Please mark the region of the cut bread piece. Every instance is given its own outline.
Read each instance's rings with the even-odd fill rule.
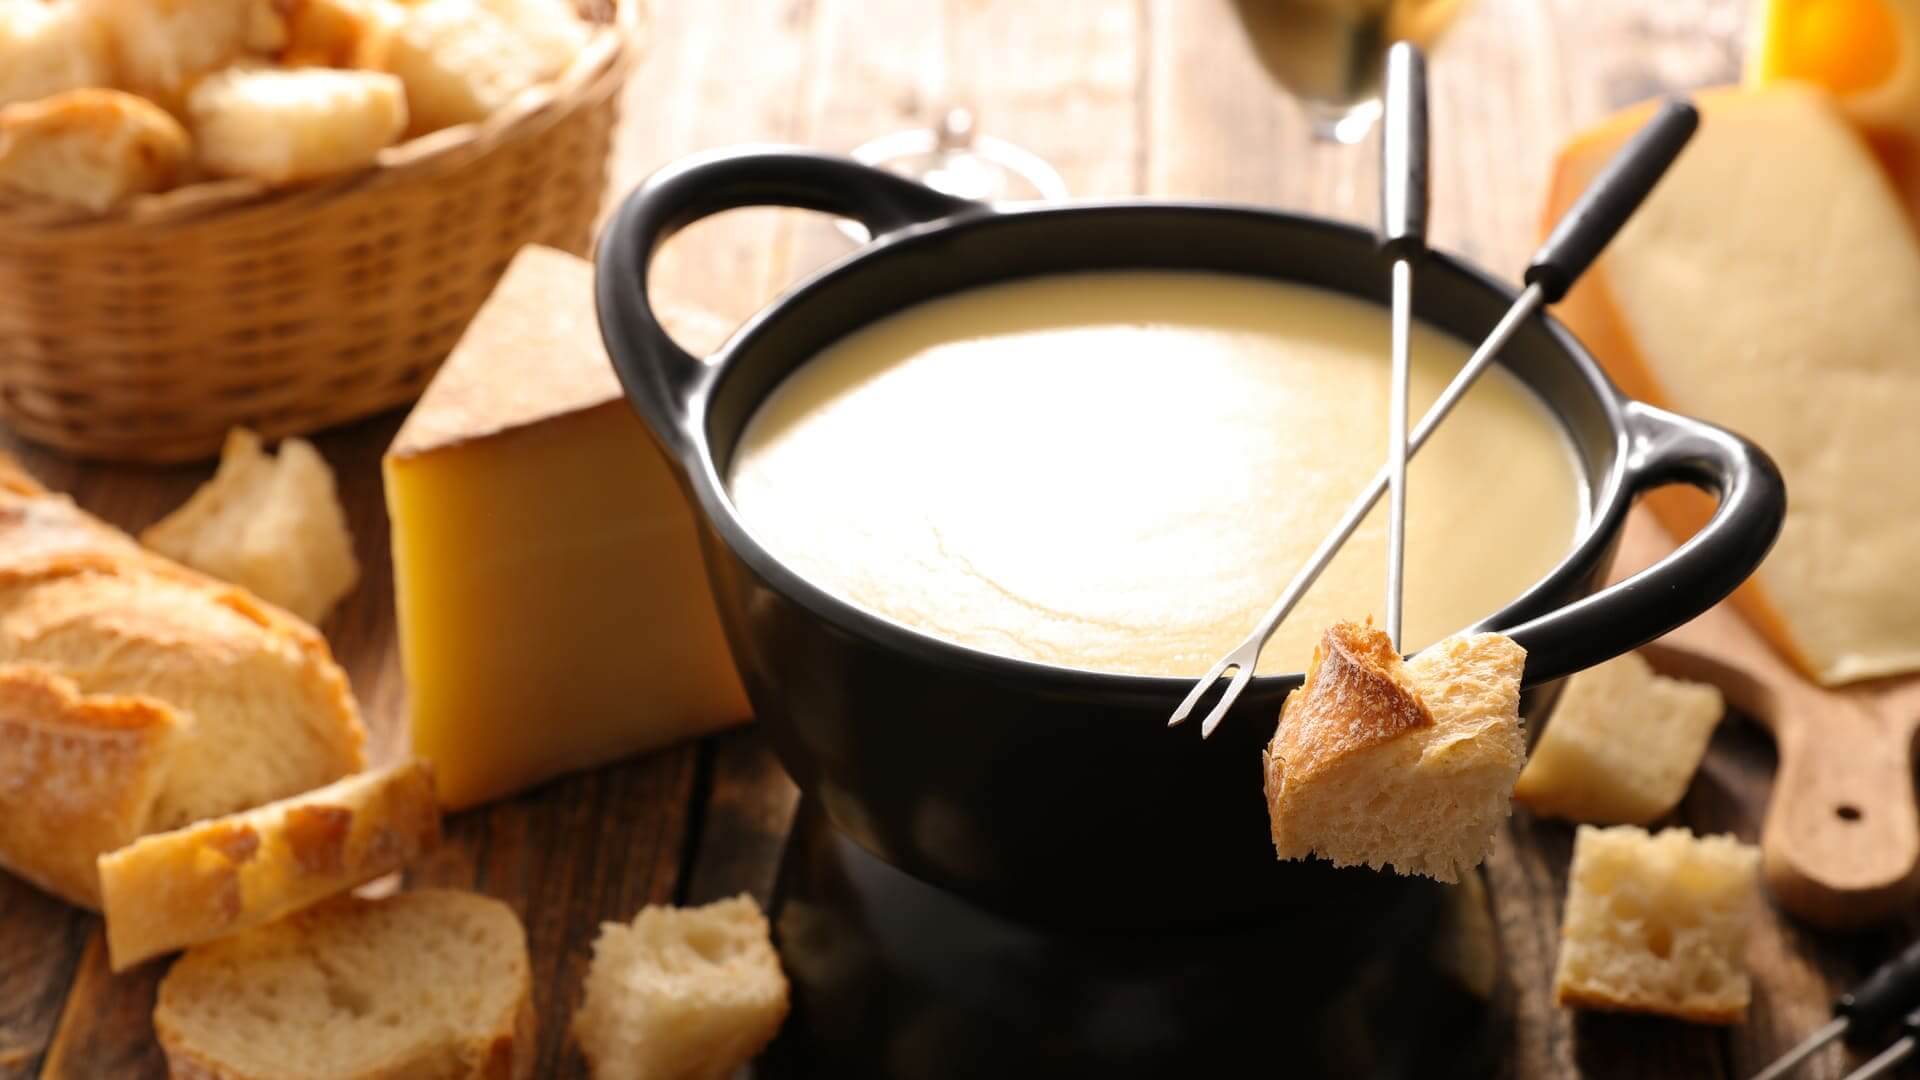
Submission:
[[[96,905],[98,889],[93,853],[121,847],[139,835],[149,817],[182,725],[175,711],[152,698],[83,695],[73,681],[39,665],[0,665],[0,773],[0,863],[46,890],[77,904]]]
[[[589,31],[566,0],[424,0],[407,8],[387,43],[385,67],[404,81],[411,115],[410,134],[422,134],[458,124],[483,120],[526,89],[560,76],[587,41]]]
[[[173,832],[149,835],[98,860],[110,963],[116,973],[150,958],[263,924],[400,869],[438,842],[440,819],[430,766],[413,762],[346,778],[324,788],[237,815],[201,822]]]
[[[1539,737],[1515,787],[1514,799],[1538,815],[1594,824],[1647,824],[1672,810],[1684,796],[1725,708],[1718,688],[1658,675],[1639,653],[1628,653],[1572,677]]]
[[[290,615],[150,552],[59,496],[46,493],[11,461],[0,461],[0,677],[25,683],[33,696],[0,703],[0,720],[21,734],[0,740],[0,776],[34,775],[35,783],[0,787],[0,864],[87,907],[100,903],[94,859],[142,835],[253,807],[320,786],[362,768],[365,734],[346,679],[317,633]],[[38,815],[77,823],[73,828],[12,828]],[[112,738],[81,736],[94,728],[117,732]],[[149,732],[153,747],[130,737]]]
[[[0,0],[0,106],[43,98],[69,90],[110,85],[113,79],[106,39],[100,27],[75,3],[48,4],[39,0]]]
[[[257,435],[242,428],[228,434],[217,474],[180,507],[144,532],[140,539],[152,549],[206,573],[244,587],[312,623],[320,623],[358,580],[359,569],[332,471],[311,444],[299,438],[283,439],[277,457],[266,454]]]
[[[396,141],[407,127],[407,105],[400,79],[385,73],[309,67],[297,69],[231,68],[197,82],[187,99],[186,107],[200,164],[213,174],[250,178],[273,184],[293,183],[363,169],[373,164],[379,152]]]
[[[174,1080],[503,1080],[532,1076],[535,1052],[529,957],[524,929],[511,907],[485,896],[449,890],[422,890],[375,901],[347,897],[188,951],[161,982],[153,1022]]]
[[[1700,132],[1556,312],[1631,396],[1740,431],[1771,453],[1794,496],[1779,540],[1756,574],[1733,595],[1743,614],[1810,677],[1829,685],[1920,670],[1920,544],[1913,543],[1910,523],[1920,519],[1920,493],[1909,464],[1920,456],[1920,363],[1920,243],[1888,178],[1830,97],[1813,87],[1785,83],[1758,90],[1712,90],[1699,94]],[[1545,221],[1556,221],[1649,113],[1643,107],[1620,114],[1567,144],[1557,163]],[[1647,500],[1674,537],[1693,535],[1715,509],[1712,497],[1668,486]]]
[[[1365,865],[1454,882],[1491,852],[1494,830],[1509,813],[1512,787],[1526,756],[1517,702],[1526,652],[1510,639],[1496,634],[1455,635],[1403,663],[1382,631],[1352,622],[1330,627],[1315,652],[1303,686],[1287,699],[1277,731],[1264,756],[1265,783],[1276,853],[1283,859],[1322,856],[1338,866]]]
[[[573,1020],[573,1031],[588,1060],[594,1080],[723,1080],[761,1051],[779,1030],[788,1012],[788,984],[770,937],[770,928],[755,901],[745,895],[687,910],[648,905],[630,924],[604,923],[585,982],[585,1000]]]
[[[254,55],[265,55],[285,46],[286,26],[281,0],[70,0],[97,22],[107,41],[117,74],[115,85],[150,99],[177,113],[191,84],[203,76]]]
[[[1758,902],[1759,850],[1727,836],[1696,837],[1684,829],[1667,829],[1654,836],[1634,826],[1580,827],[1576,835],[1554,984],[1555,1003],[1570,1007],[1663,1014],[1698,1023],[1735,1023],[1745,1018],[1751,995],[1745,956],[1747,937]]]
[[[192,147],[185,129],[168,113],[139,96],[108,89],[76,89],[35,101],[0,107],[0,188],[100,214],[137,194],[160,191],[173,185],[189,162]]]
[[[275,59],[282,68],[321,67],[384,70],[390,37],[403,15],[401,8],[390,0],[292,0],[287,17],[287,41]]]

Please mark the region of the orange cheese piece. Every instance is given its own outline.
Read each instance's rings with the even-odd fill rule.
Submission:
[[[1757,576],[1734,597],[1741,611],[1805,672],[1826,685],[1920,670],[1920,546],[1912,538],[1920,507],[1920,247],[1875,156],[1828,95],[1806,84],[1784,83],[1763,89],[1710,91],[1699,97],[1704,117],[1699,135],[1557,313],[1632,395],[1725,425],[1752,438],[1773,455],[1787,478],[1790,506],[1782,537]],[[1570,142],[1557,161],[1545,221],[1555,221],[1647,113],[1643,107],[1612,118]],[[1650,499],[1656,512],[1675,535],[1688,536],[1706,520],[1713,501],[1694,492],[1668,489]]]
[[[414,753],[433,762],[442,802],[456,808],[483,802],[556,775],[702,734],[750,715],[707,589],[695,522],[671,470],[621,395],[596,329],[589,264],[555,250],[523,248],[398,434],[383,462],[392,532],[398,622]]]

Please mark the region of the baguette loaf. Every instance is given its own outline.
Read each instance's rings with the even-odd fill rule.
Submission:
[[[515,1080],[532,1076],[536,1051],[529,956],[524,928],[510,907],[494,899],[458,891],[421,889],[374,902],[347,897],[194,949],[177,961],[160,986],[153,1020],[173,1080]]]
[[[13,736],[0,742],[0,777],[31,776],[33,782],[0,784],[0,864],[76,903],[97,908],[100,897],[94,859],[142,835],[241,810],[317,787],[362,768],[365,734],[344,675],[317,633],[288,614],[153,554],[59,496],[44,492],[11,462],[0,463],[0,674],[10,689],[2,722]],[[36,828],[16,823],[66,821],[66,828]]]
[[[1685,829],[1667,829],[1654,836],[1632,825],[1601,829],[1585,825],[1577,829],[1554,981],[1555,1002],[1560,1006],[1669,1015],[1695,1023],[1735,1023],[1745,1018],[1751,995],[1745,955],[1749,928],[1758,905],[1759,851],[1728,836],[1695,837]]]
[[[787,1014],[789,989],[764,916],[750,897],[740,896],[689,910],[649,905],[630,924],[604,923],[587,976],[584,1000],[572,1027],[596,1080],[723,1080],[763,1049],[778,1031]]]
[[[439,812],[430,768],[420,761],[352,776],[321,789],[239,814],[145,837],[98,860],[110,962],[116,972],[165,953],[261,925],[399,869],[439,840]]]
[[[277,458],[266,454],[257,435],[238,427],[228,434],[217,474],[184,504],[140,535],[150,548],[215,577],[239,585],[313,623],[319,624],[357,581],[359,570],[331,469],[310,443],[293,437],[282,441]]]
[[[1284,860],[1318,855],[1340,866],[1361,864],[1454,882],[1490,854],[1495,828],[1509,812],[1512,787],[1526,756],[1517,706],[1525,650],[1498,634],[1458,635],[1435,644],[1409,663],[1401,661],[1384,633],[1369,626],[1343,622],[1329,629],[1315,652],[1303,686],[1289,697],[1263,765],[1276,854]]]

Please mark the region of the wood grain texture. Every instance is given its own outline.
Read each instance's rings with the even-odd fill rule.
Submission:
[[[738,142],[800,142],[843,151],[877,134],[931,123],[948,104],[972,108],[984,131],[1014,140],[1052,161],[1077,195],[1138,193],[1245,200],[1370,222],[1375,198],[1373,150],[1312,144],[1302,116],[1260,72],[1227,0],[1077,0],[1043,5],[1007,0],[659,0],[654,41],[629,87],[612,170],[616,194],[680,154]],[[541,1077],[585,1076],[564,1032],[598,923],[629,918],[645,902],[700,902],[744,891],[769,904],[796,794],[763,741],[749,729],[549,784],[515,799],[451,818],[446,845],[409,871],[409,881],[477,888],[508,900],[526,919],[539,985]],[[1511,280],[1532,250],[1551,151],[1566,134],[1615,107],[1659,91],[1725,80],[1736,70],[1741,0],[1481,0],[1433,54],[1435,147],[1433,241]],[[1487,876],[1503,960],[1497,996],[1511,1023],[1510,1078],[1743,1077],[1825,1018],[1831,997],[1897,937],[1823,938],[1768,910],[1751,946],[1757,994],[1749,1023],[1729,1030],[1561,1012],[1549,1000],[1572,831],[1518,812],[1502,833]],[[0,1080],[41,1076],[150,1079],[162,1073],[145,1018],[162,963],[115,980],[105,973],[95,919],[0,877]],[[405,689],[394,644],[385,514],[376,461],[399,420],[391,415],[328,433],[316,441],[336,469],[365,572],[362,584],[324,627],[352,677],[383,758],[402,748]],[[656,281],[735,320],[747,316],[796,276],[851,247],[818,216],[757,209],[720,215],[669,241],[655,266]],[[1775,760],[1771,744],[1755,727],[1733,720],[1718,734],[1701,775],[1672,822],[1757,837]],[[124,527],[138,529],[181,502],[209,469],[99,469],[24,447],[20,454],[43,480]],[[1830,1080],[1845,1072],[1846,1055],[1831,1050],[1799,1075]]]

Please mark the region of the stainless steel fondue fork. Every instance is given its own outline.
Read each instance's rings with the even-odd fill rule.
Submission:
[[[1687,101],[1669,101],[1613,158],[1558,224],[1523,274],[1526,287],[1426,413],[1408,441],[1405,458],[1417,452],[1504,347],[1538,309],[1560,300],[1637,208],[1693,135],[1698,123],[1697,111]],[[1173,714],[1169,727],[1182,723],[1216,682],[1231,672],[1232,680],[1202,725],[1202,737],[1210,735],[1251,680],[1265,642],[1316,580],[1390,484],[1391,463],[1383,465],[1247,638],[1203,675]]]
[[[1390,470],[1389,526],[1386,607],[1387,634],[1396,652],[1402,649],[1402,617],[1404,586],[1407,442],[1410,383],[1410,329],[1414,263],[1424,254],[1428,193],[1427,87],[1424,56],[1416,45],[1403,41],[1392,46],[1387,57],[1381,149],[1381,251],[1392,260],[1391,335],[1392,366],[1389,411],[1388,465]]]

